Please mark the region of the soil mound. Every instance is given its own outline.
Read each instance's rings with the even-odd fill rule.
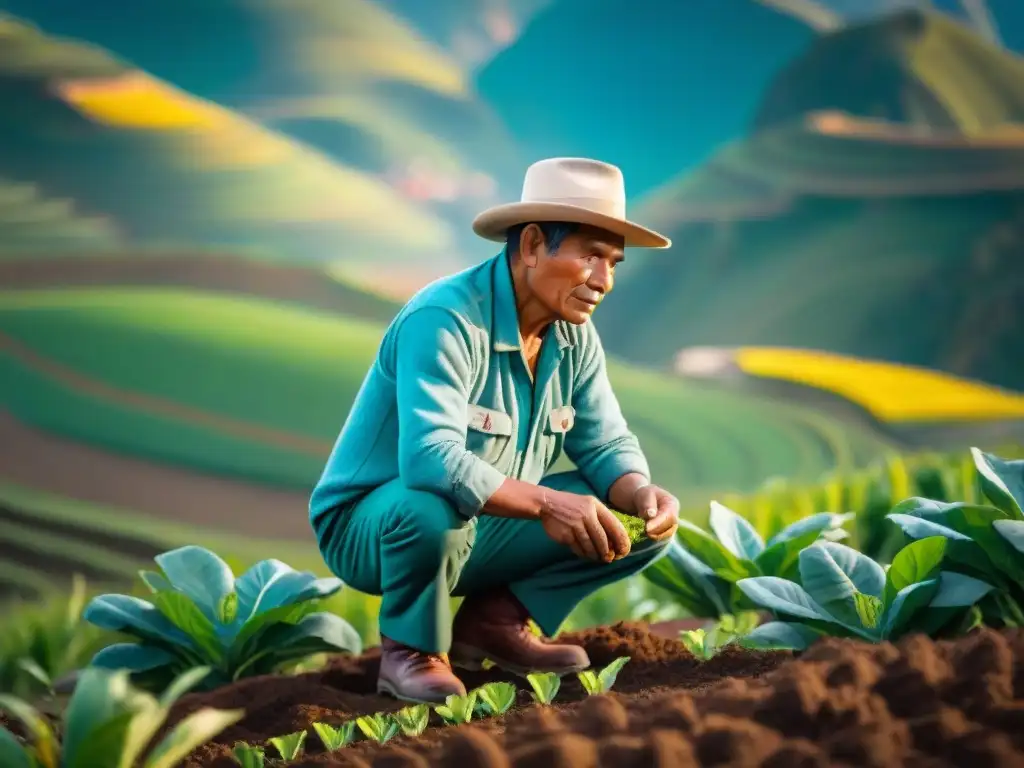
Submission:
[[[733,650],[700,664],[677,641],[655,636],[642,624],[620,624],[574,634],[599,665],[626,653],[634,659],[623,670],[613,694],[587,698],[574,678],[565,678],[557,706],[539,707],[521,691],[520,708],[502,717],[454,728],[433,725],[418,739],[399,737],[383,747],[363,741],[328,756],[313,733],[307,738],[307,755],[295,765],[348,767],[449,766],[460,768],[589,768],[723,766],[778,768],[830,766],[1024,766],[1024,666],[1016,661],[1024,646],[1024,631],[979,630],[959,640],[935,642],[920,636],[877,646],[843,640],[823,640],[795,660],[787,653],[764,654]],[[256,743],[324,721],[334,724],[360,714],[399,708],[398,702],[374,695],[378,656],[373,651],[358,658],[341,660],[324,670],[291,678],[269,677],[242,682],[212,693],[185,697],[174,710],[173,721],[202,706],[247,707],[248,717],[194,754],[186,768],[234,766],[229,748],[237,739]],[[468,687],[501,677],[496,672],[465,676]]]

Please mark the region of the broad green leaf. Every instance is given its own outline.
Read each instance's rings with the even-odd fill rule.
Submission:
[[[593,671],[588,669],[578,672],[577,676],[587,695],[598,695],[602,693],[602,686],[597,674]]]
[[[294,571],[290,566],[276,559],[267,559],[253,565],[235,580],[234,590],[239,597],[238,608],[238,619],[243,622],[249,620],[255,614],[280,606],[272,605],[266,606],[262,605],[263,597],[270,586],[283,576]]]
[[[755,563],[760,571],[765,575],[795,580],[799,577],[798,565],[800,552],[818,540],[821,532],[812,530],[792,538],[788,538],[774,543],[763,551],[756,559]]]
[[[172,731],[158,744],[146,761],[145,768],[172,768],[198,747],[208,742],[230,726],[236,723],[244,717],[244,710],[220,710],[209,708],[202,708],[188,716],[176,725]]]
[[[121,670],[114,671],[91,667],[87,667],[82,671],[64,714],[63,746],[65,754],[74,755],[93,738],[97,729],[125,713],[128,702],[133,696],[127,671]]]
[[[342,748],[352,742],[355,736],[355,729],[356,725],[355,721],[346,721],[335,727],[328,724],[319,722],[313,723],[313,727],[327,751],[332,752]]]
[[[754,560],[765,548],[765,544],[762,538],[750,523],[738,514],[717,502],[713,500],[710,504],[709,527],[724,547],[734,555],[742,560]]]
[[[491,716],[505,714],[516,702],[516,688],[512,683],[504,682],[492,682],[477,689],[478,700],[482,703],[487,714]]]
[[[268,673],[282,664],[297,661],[317,653],[358,653],[361,646],[361,639],[353,627],[340,617],[332,613],[320,612],[306,616],[296,624],[277,624],[270,627],[260,636],[259,647],[250,658],[242,660],[236,674],[236,679],[243,674]]]
[[[173,586],[189,598],[206,618],[212,622],[217,620],[219,606],[225,595],[234,591],[234,576],[229,566],[219,556],[207,549],[196,545],[187,545],[158,555],[154,559]]]
[[[688,615],[712,618],[727,607],[721,597],[712,600],[712,595],[718,595],[718,590],[708,580],[721,581],[713,572],[676,542],[672,541],[666,549],[666,553],[642,571],[643,576],[654,584],[669,592]],[[692,561],[708,572],[709,576],[705,577],[687,567],[687,561]]]
[[[729,581],[735,581],[741,578],[758,575],[752,562],[743,561],[728,550],[715,538],[695,525],[685,520],[679,520],[677,536],[684,546],[692,555],[705,564],[718,576]]]
[[[428,725],[429,717],[429,707],[425,704],[420,704],[404,707],[393,715],[403,734],[407,736],[414,737],[421,735]],[[471,692],[466,696],[471,697],[470,701],[475,705],[477,693]]]
[[[203,650],[212,661],[218,662],[224,657],[224,650],[213,623],[189,596],[181,592],[161,592],[153,596],[153,603],[161,613],[176,626],[192,638],[196,646]]]
[[[886,574],[885,604],[889,606],[899,591],[912,584],[928,580],[936,575],[947,550],[948,539],[940,536],[934,536],[911,542],[896,554]]]
[[[1007,520],[1006,513],[994,508],[973,507],[954,510],[950,517],[951,524],[957,530],[967,534],[978,544],[995,566],[1014,581],[1024,584],[1024,560],[1013,546],[997,532],[994,523],[998,520]]]
[[[889,520],[899,526],[907,537],[917,540],[939,536],[952,540],[971,541],[970,536],[959,532],[947,526],[922,518],[907,514],[893,513],[886,516]]]
[[[929,604],[931,608],[956,607],[967,607],[973,605],[992,590],[992,586],[984,582],[962,574],[945,571],[939,574],[939,589]]]
[[[68,768],[119,768],[121,755],[135,713],[131,711],[123,711],[114,716],[94,723],[85,740],[76,742],[73,748],[64,745],[62,752],[62,765]]]
[[[1024,460],[1007,461],[993,455],[972,447],[970,451],[979,474],[982,490],[986,498],[1000,509],[1016,519],[1024,519]]]
[[[746,635],[737,640],[737,644],[742,647],[754,650],[790,650],[801,651],[807,648],[820,637],[820,633],[804,625],[797,623],[773,621],[764,623]]]
[[[274,737],[268,739],[269,743],[275,748],[282,760],[287,761],[294,761],[300,754],[307,736],[307,731],[302,730],[285,735]]]
[[[1018,520],[1009,520],[1002,519],[993,521],[993,527],[999,535],[1003,537],[1010,545],[1020,553],[1024,554],[1024,521]]]
[[[713,655],[713,651],[708,641],[708,635],[702,627],[694,630],[684,630],[679,633],[679,638],[689,652],[696,658],[702,660],[707,660]]]
[[[142,581],[153,594],[163,591],[171,591],[175,588],[162,574],[149,570],[141,570],[138,572]]]
[[[536,672],[527,674],[527,679],[532,689],[531,695],[538,703],[546,705],[551,703],[559,691],[561,681],[559,676],[554,673],[541,673]]]
[[[243,624],[239,626],[237,618],[234,625],[237,629],[237,633],[232,640],[228,652],[228,657],[235,660],[247,658],[263,644],[261,639],[263,634],[274,625],[282,623],[293,625],[319,610],[316,604],[311,601],[303,604],[279,606],[254,616]]]
[[[6,729],[0,726],[0,764],[6,768],[34,768],[28,753],[22,746],[18,740]]]
[[[136,597],[119,594],[106,594],[94,598],[86,607],[82,619],[104,630],[126,634],[142,639],[193,649],[198,647],[189,635],[176,626],[152,604]]]
[[[119,669],[125,669],[135,672],[150,670],[175,663],[179,658],[164,648],[153,645],[144,645],[136,643],[117,643],[101,649],[93,658],[90,663],[95,667],[114,670]]]
[[[832,619],[802,587],[795,583],[776,577],[753,577],[738,581],[736,586],[756,604],[771,611],[802,618],[823,620],[827,621]]]
[[[799,558],[799,568],[802,587],[819,604],[850,598],[857,592],[881,598],[885,583],[885,572],[875,561],[847,546],[832,542],[819,542],[801,551]]]
[[[917,625],[916,619],[924,610],[937,592],[939,587],[939,581],[937,577],[926,581],[916,583],[905,587],[896,594],[884,617],[881,635],[883,639],[896,639],[909,629],[914,629]]]
[[[822,512],[808,516],[789,525],[768,540],[766,547],[770,548],[780,542],[803,537],[810,533],[819,535],[828,530],[840,530],[842,525],[856,516],[852,513],[839,514],[826,512]]]
[[[629,657],[623,656],[615,659],[607,665],[598,673],[598,677],[604,691],[606,692],[612,689],[617,679],[618,675],[626,664],[630,661]]]

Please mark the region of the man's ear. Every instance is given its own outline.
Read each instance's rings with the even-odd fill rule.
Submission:
[[[520,257],[526,266],[532,268],[536,267],[540,259],[547,256],[547,249],[543,232],[537,224],[530,224],[523,229],[520,238],[519,249]]]

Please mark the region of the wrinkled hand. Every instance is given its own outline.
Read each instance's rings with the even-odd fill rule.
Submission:
[[[623,524],[596,498],[562,491],[546,490],[540,519],[545,531],[554,541],[569,547],[580,557],[605,562],[611,562],[628,554],[630,550],[629,536]]]
[[[663,489],[652,484],[648,484],[637,489],[633,498],[633,514],[639,518],[647,521],[646,528],[647,535],[651,540],[660,541],[668,539],[675,534],[678,526],[679,502],[674,496]]]

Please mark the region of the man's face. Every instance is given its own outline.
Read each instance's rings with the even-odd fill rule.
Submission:
[[[616,267],[623,259],[624,238],[594,227],[583,227],[563,240],[553,255],[549,251],[539,228],[531,225],[523,233],[520,244],[520,253],[529,268],[527,272],[527,281],[533,295],[560,319],[579,326],[586,323],[598,305],[613,288]]]

